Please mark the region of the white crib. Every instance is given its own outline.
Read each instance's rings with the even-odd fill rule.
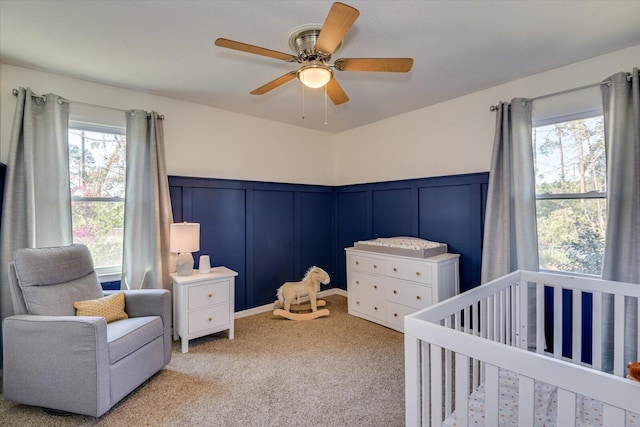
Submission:
[[[600,425],[617,427],[640,425],[640,383],[624,378],[626,366],[622,352],[625,299],[636,306],[640,303],[640,285],[525,271],[517,271],[406,317],[404,326],[405,340],[405,377],[406,423],[408,427],[427,425],[435,426],[448,425],[454,426],[483,425],[490,427],[508,425],[523,426],[573,426]],[[602,328],[602,307],[611,304],[614,311],[614,333],[613,374],[602,372],[601,338],[607,331]],[[530,305],[530,312],[535,311],[535,325],[528,325],[526,308]],[[545,308],[547,323],[552,322],[545,336]],[[547,335],[554,335],[550,343]]]

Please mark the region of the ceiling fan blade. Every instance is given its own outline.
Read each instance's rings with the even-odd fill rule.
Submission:
[[[331,79],[326,86],[327,94],[332,101],[335,105],[339,105],[348,101],[349,101],[349,98],[346,94],[342,88],[338,83],[335,78],[331,78]]]
[[[268,49],[256,46],[223,38],[218,38],[215,42],[216,46],[237,50],[245,52],[269,57],[282,60],[289,61],[295,61],[295,57],[289,54]]]
[[[332,6],[322,28],[315,45],[317,50],[327,54],[332,54],[349,30],[359,15],[359,11],[352,7],[336,1]]]
[[[284,75],[279,77],[272,81],[250,92],[253,95],[261,95],[266,93],[286,83],[295,78],[297,73],[295,70]]]
[[[342,58],[336,60],[334,63],[335,68],[341,71],[361,71],[384,72],[407,72],[411,70],[413,63],[413,58]]]

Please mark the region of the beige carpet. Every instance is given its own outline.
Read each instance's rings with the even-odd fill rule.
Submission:
[[[173,357],[169,365],[99,419],[82,416],[63,417],[47,415],[40,409],[0,400],[0,426],[294,426],[404,426],[404,381],[403,334],[347,314],[346,298],[338,295],[326,297],[331,316],[303,322],[290,321],[273,316],[270,312],[238,319],[235,324],[235,340],[229,341],[225,332],[193,340],[187,355],[179,352],[179,342],[174,342]]]

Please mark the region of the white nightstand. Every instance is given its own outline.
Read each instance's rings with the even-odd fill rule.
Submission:
[[[188,352],[188,341],[192,339],[228,329],[228,335],[230,340],[234,338],[234,303],[235,277],[238,273],[225,267],[213,267],[210,273],[200,273],[196,269],[192,275],[186,276],[180,276],[176,273],[171,274],[173,281],[173,325],[174,329],[173,336],[174,341],[181,337],[181,347],[182,353]]]

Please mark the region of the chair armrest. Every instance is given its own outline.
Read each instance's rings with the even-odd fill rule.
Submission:
[[[107,326],[104,318],[83,316],[56,316],[14,315],[3,319],[3,398],[27,404],[95,416],[104,412],[110,407],[110,389],[109,360],[107,340]]]
[[[164,330],[165,358],[165,364],[169,363],[171,359],[172,333],[172,302],[171,293],[165,289],[143,289],[141,290],[125,290],[125,310],[129,317],[156,316],[161,316]],[[115,291],[105,291],[105,295],[113,293]]]

